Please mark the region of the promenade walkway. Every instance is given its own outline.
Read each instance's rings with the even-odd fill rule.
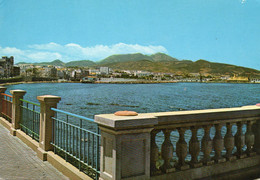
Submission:
[[[5,129],[0,123],[0,180],[58,180],[68,180],[68,178],[63,175],[50,164],[46,161],[44,162],[39,159],[34,151],[24,144],[21,140],[16,137],[11,135],[7,129]]]

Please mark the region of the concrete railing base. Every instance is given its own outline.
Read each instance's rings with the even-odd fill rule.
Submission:
[[[41,159],[43,161],[47,161],[47,152],[43,150],[40,148],[38,148],[37,151],[37,157]]]
[[[256,155],[256,156],[244,158],[245,159],[238,159],[234,161],[225,162],[225,163],[214,164],[209,166],[203,166],[198,168],[194,168],[182,171],[177,171],[173,173],[164,174],[150,177],[153,180],[163,179],[168,180],[175,180],[198,179],[230,179],[238,179],[243,176],[242,175],[246,177],[251,176],[257,175],[257,170],[260,170],[259,161],[260,163],[260,155]],[[258,171],[258,172],[260,176],[260,171]],[[248,173],[247,171],[243,170],[248,170]],[[247,178],[245,179],[249,179],[251,178]]]
[[[52,165],[66,176],[70,178],[70,179],[77,180],[83,179],[86,180],[94,180],[88,176],[82,172],[81,172],[75,167],[69,163],[64,160],[64,159],[57,155],[53,152],[52,151],[48,151],[47,154],[47,158],[48,162],[52,164]]]
[[[221,174],[213,177],[211,177],[211,179],[222,180],[237,180],[254,179],[258,179],[260,176],[260,166],[258,165],[251,167],[242,169],[240,170],[233,171],[228,173]]]
[[[11,127],[10,132],[11,135],[16,136],[16,129],[15,129]]]

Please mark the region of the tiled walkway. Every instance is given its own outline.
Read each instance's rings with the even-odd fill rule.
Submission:
[[[69,178],[64,176],[49,163],[41,161],[37,156],[36,153],[27,146],[19,139],[16,137],[11,135],[7,129],[5,129],[0,123],[0,180],[58,180],[64,180]]]

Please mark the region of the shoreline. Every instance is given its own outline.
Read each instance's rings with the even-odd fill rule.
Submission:
[[[96,81],[98,82],[91,83],[82,83],[84,84],[157,84],[174,83],[221,83],[238,84],[260,84],[260,82],[227,82],[225,81],[221,82],[217,81],[205,82],[195,82],[177,81],[131,81],[113,82],[104,82]],[[77,81],[61,81],[63,82],[55,81],[22,81],[20,82],[16,82],[4,83],[0,83],[0,86],[14,85],[21,84],[28,84],[45,83],[81,83],[83,82]]]

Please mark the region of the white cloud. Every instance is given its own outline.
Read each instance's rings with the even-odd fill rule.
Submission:
[[[36,53],[31,53],[27,55],[28,58],[33,60],[34,59],[38,62],[47,61],[45,60],[50,59],[54,60],[57,59],[61,59],[62,57],[63,56],[58,53],[42,52],[34,52]]]
[[[15,62],[23,62],[21,61],[30,62],[42,62],[42,61],[58,59],[62,57],[59,53],[43,51],[44,52],[32,50],[31,49],[27,50],[23,50],[12,47],[6,47],[4,48],[0,47],[0,55],[3,56],[14,56],[15,60]]]
[[[87,47],[83,47],[79,45],[74,43],[70,43],[65,45],[61,45],[53,42],[46,44],[39,44],[29,45],[27,49],[21,50],[23,49],[18,49],[14,47],[3,47],[5,48],[0,47],[0,55],[13,56],[15,57],[15,61],[18,62],[24,61],[27,62],[32,62],[51,61],[55,59],[59,59],[65,62],[75,60],[81,60],[85,59],[94,60],[100,60],[114,54],[140,53],[147,54],[153,54],[159,52],[167,53],[167,49],[162,46],[154,46],[150,45],[148,46],[144,46],[137,44],[130,44],[120,43],[108,46],[106,45],[99,45]]]
[[[19,49],[11,47],[6,47],[4,48],[0,47],[0,53],[3,54],[4,53],[5,54],[9,54],[7,55],[12,54],[21,54],[19,55],[23,54],[23,51]]]
[[[246,0],[242,0],[241,2],[242,4],[246,3]]]

